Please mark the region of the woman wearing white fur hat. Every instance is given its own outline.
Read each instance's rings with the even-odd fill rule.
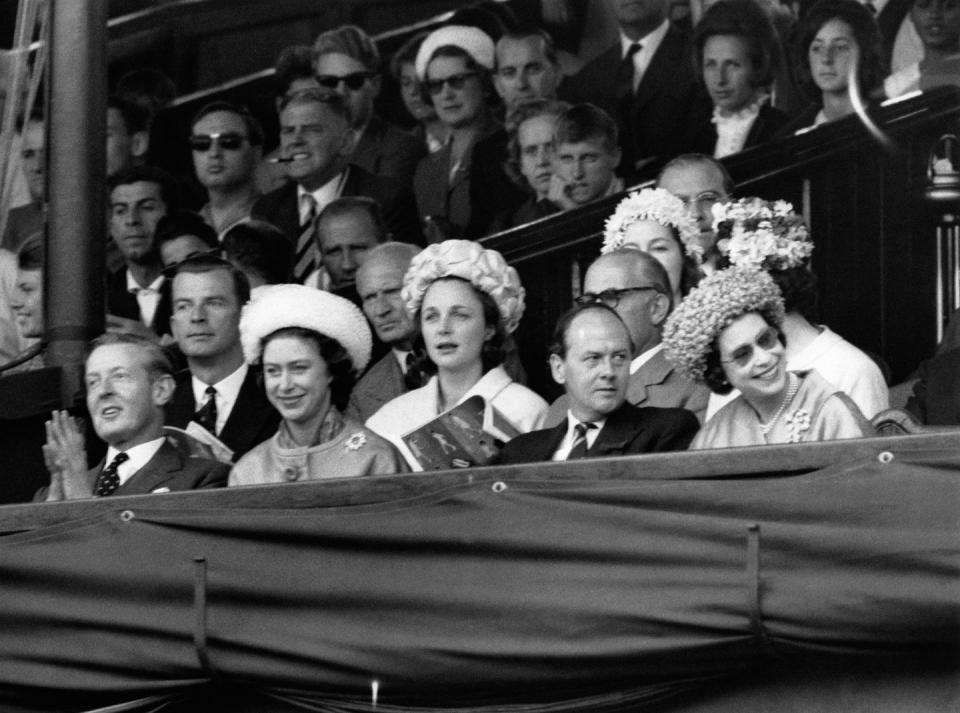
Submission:
[[[525,386],[513,382],[503,367],[505,337],[516,329],[524,310],[524,292],[515,269],[507,265],[500,253],[482,247],[479,243],[463,240],[449,240],[428,247],[414,258],[404,278],[402,294],[408,313],[414,317],[421,330],[415,350],[423,357],[423,370],[434,375],[425,386],[402,395],[387,403],[367,420],[368,427],[388,439],[399,448],[413,470],[423,470],[404,442],[403,437],[473,396],[483,397],[490,422],[501,424],[501,433],[515,435],[542,427],[549,407],[544,400]]]
[[[247,485],[395,473],[407,470],[403,460],[391,444],[360,424],[341,415],[358,373],[364,370],[370,358],[372,337],[362,312],[348,300],[301,285],[284,284],[266,287],[242,312],[240,330],[245,359],[250,365],[261,364],[267,398],[283,418],[276,434],[243,456],[230,473],[228,485]]]

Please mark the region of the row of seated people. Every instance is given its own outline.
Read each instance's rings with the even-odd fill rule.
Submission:
[[[97,435],[109,445],[105,464],[88,471],[82,434],[71,417],[58,411],[50,421],[45,456],[52,484],[37,497],[45,500],[253,484],[392,473],[441,467],[557,460],[701,448],[805,442],[873,435],[869,418],[886,407],[887,389],[874,361],[828,329],[806,319],[816,282],[809,266],[814,243],[789,204],[747,199],[717,203],[713,266],[704,270],[704,236],[680,199],[660,187],[629,194],[607,222],[602,253],[589,267],[578,303],[558,321],[549,359],[551,375],[566,393],[552,405],[512,378],[507,347],[524,314],[524,291],[517,274],[499,254],[472,241],[448,240],[424,248],[386,241],[366,253],[355,277],[362,308],[328,291],[295,284],[261,285],[251,290],[246,275],[231,262],[206,253],[176,263],[171,271],[172,331],[189,369],[175,376],[167,355],[155,342],[126,334],[104,336],[95,342],[86,363],[87,407]],[[672,167],[717,168],[705,155],[698,163],[686,156]],[[373,333],[390,349],[371,364]],[[222,463],[196,456],[196,441],[203,443]],[[189,439],[171,439],[163,424],[183,429]],[[674,299],[678,268],[689,280]],[[670,241],[673,251],[642,248]]]
[[[477,238],[542,215],[578,206],[621,189],[643,167],[692,150],[722,157],[792,131],[850,115],[859,97],[865,104],[884,95],[885,58],[892,55],[869,8],[853,0],[824,0],[805,10],[800,21],[783,28],[783,12],[750,0],[722,0],[711,5],[690,31],[668,21],[669,2],[614,3],[620,41],[567,78],[562,73],[559,52],[548,34],[536,26],[478,27],[456,24],[410,39],[391,59],[390,67],[416,129],[409,134],[376,115],[374,105],[382,83],[382,60],[375,44],[359,27],[345,26],[322,33],[312,47],[290,47],[281,54],[275,70],[280,147],[263,165],[260,154],[267,140],[251,117],[222,116],[229,111],[201,111],[190,124],[196,178],[208,195],[201,211],[219,234],[252,214],[272,221],[296,240],[311,216],[337,195],[368,195],[380,201],[396,239],[417,243],[451,237]],[[958,80],[956,55],[960,50],[960,16],[952,0],[914,0],[908,16],[923,46],[922,60],[894,74],[886,83],[886,96]],[[42,224],[43,123],[37,116],[23,130],[23,160],[31,201],[9,217],[2,247],[13,250]],[[119,98],[111,101],[107,116],[107,175],[148,155],[150,113]],[[317,89],[330,112],[294,98],[306,89]],[[323,137],[311,135],[319,125],[326,128]]]

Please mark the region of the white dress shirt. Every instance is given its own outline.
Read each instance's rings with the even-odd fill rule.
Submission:
[[[157,453],[165,441],[165,437],[161,437],[133,447],[123,452],[128,456],[128,460],[119,465],[117,472],[120,485],[126,482],[149,462]],[[105,466],[108,466],[121,451],[109,445],[105,458]]]
[[[575,430],[576,426],[583,422],[578,419],[568,409],[567,418],[567,430],[558,448],[555,452],[552,458],[553,461],[565,461],[568,457],[574,445],[577,436]],[[607,418],[591,421],[597,428],[591,428],[586,431],[585,437],[587,449],[593,446],[601,431]]]
[[[314,191],[308,191],[298,184],[297,191],[299,218],[300,225],[305,225],[309,215],[309,203],[302,198],[306,195],[312,195],[316,203],[316,211],[315,216],[320,214],[327,205],[339,197],[347,176],[347,168]]]
[[[216,396],[217,418],[215,426],[217,434],[222,431],[236,401],[240,390],[246,377],[249,366],[244,362],[239,368],[220,381],[212,385],[216,390]],[[192,376],[191,381],[196,409],[199,410],[205,403],[207,399],[206,390],[209,385],[199,380],[196,376]]]
[[[145,288],[138,284],[128,268],[126,272],[126,286],[128,291],[136,296],[140,312],[140,321],[147,326],[152,326],[160,298],[160,289],[165,279],[163,275],[159,276]]]
[[[669,20],[664,20],[656,29],[637,40],[631,40],[621,30],[620,34],[621,44],[621,58],[626,57],[631,46],[636,43],[641,43],[641,49],[633,55],[634,72],[633,77],[633,90],[636,91],[647,68],[669,29],[670,25]]]

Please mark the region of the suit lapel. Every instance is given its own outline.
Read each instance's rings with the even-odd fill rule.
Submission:
[[[556,451],[565,435],[567,427],[567,420],[565,417],[562,422],[551,429],[547,429],[543,434],[542,438],[536,440],[530,444],[531,456],[525,460],[532,462],[548,461],[552,459],[553,455]]]
[[[248,444],[252,442],[270,420],[274,413],[273,407],[266,398],[258,382],[256,370],[249,368],[235,402],[221,432],[218,437],[234,450],[249,450]]]
[[[628,386],[627,402],[635,406],[643,404],[648,399],[648,386],[663,384],[672,370],[672,366],[667,361],[662,350],[654,355],[631,376]]]
[[[630,408],[629,404],[625,403],[609,416],[593,445],[588,450],[587,455],[591,457],[597,456],[624,453],[628,442],[636,437],[640,430],[632,426],[627,416]]]
[[[114,492],[120,495],[145,494],[153,492],[164,483],[172,479],[183,467],[183,462],[178,451],[165,439],[159,450],[145,465]]]
[[[679,32],[671,25],[645,71],[636,92],[633,104],[634,112],[638,111],[642,106],[656,97],[664,86],[673,80],[676,74],[676,68],[683,60],[683,45]]]

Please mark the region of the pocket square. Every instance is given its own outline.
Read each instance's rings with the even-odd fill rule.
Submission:
[[[150,492],[153,494],[157,494],[168,493],[172,491],[167,487],[160,487]]]

